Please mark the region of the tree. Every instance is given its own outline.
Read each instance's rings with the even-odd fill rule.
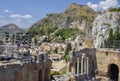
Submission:
[[[113,29],[110,29],[109,33],[109,37],[105,40],[104,39],[104,44],[105,48],[119,48],[120,44],[120,35],[119,31],[116,31],[113,35]]]
[[[63,58],[66,62],[68,60],[69,52],[72,50],[71,43],[68,43],[66,47],[65,56],[64,54]]]
[[[71,43],[68,43],[66,47],[66,51],[71,51],[72,47],[71,48]]]

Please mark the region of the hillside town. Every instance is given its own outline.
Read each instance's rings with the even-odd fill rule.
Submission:
[[[16,25],[12,24],[8,24],[2,27],[1,26],[0,32],[1,30],[0,37],[0,81],[120,81],[120,72],[119,74],[120,66],[120,12],[120,8],[116,9],[109,9],[99,12],[97,12],[85,5],[79,5],[75,3],[73,3],[69,5],[69,6],[65,11],[65,12],[58,14],[47,14],[47,16],[31,26],[29,29],[25,30],[19,28],[18,29]]]

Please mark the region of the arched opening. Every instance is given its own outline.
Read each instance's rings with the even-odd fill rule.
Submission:
[[[111,80],[118,81],[119,71],[119,69],[117,65],[115,64],[110,64],[108,67],[108,76]]]

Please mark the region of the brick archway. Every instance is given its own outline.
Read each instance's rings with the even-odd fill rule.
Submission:
[[[118,81],[119,71],[119,69],[117,65],[115,64],[109,64],[108,67],[108,76],[111,80]]]

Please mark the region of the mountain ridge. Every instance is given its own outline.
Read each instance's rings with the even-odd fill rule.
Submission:
[[[7,33],[12,33],[23,32],[24,30],[16,25],[17,24],[11,23],[7,24],[3,26],[0,26],[0,32],[2,33],[9,32]]]

